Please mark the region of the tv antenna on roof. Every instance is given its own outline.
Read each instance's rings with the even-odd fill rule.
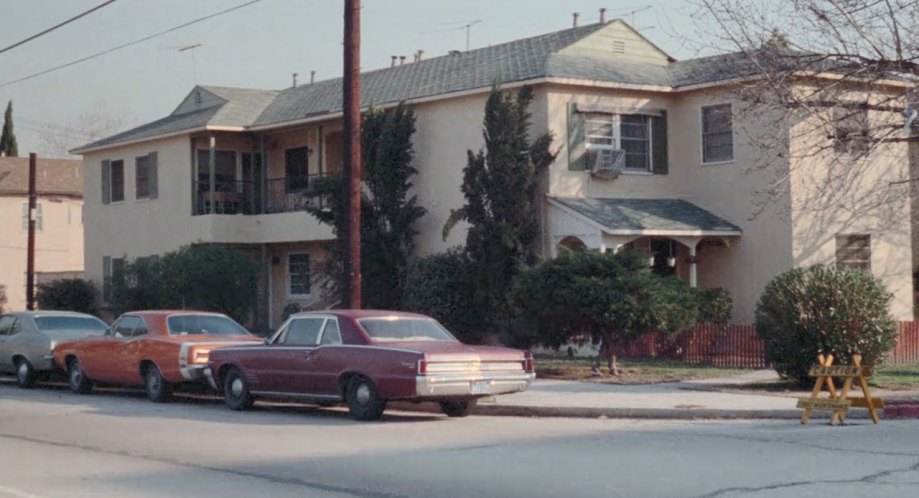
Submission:
[[[179,47],[177,50],[178,53],[189,51],[191,54],[193,66],[193,74],[194,84],[197,85],[197,76],[196,65],[195,50],[203,45],[200,43]]]
[[[468,51],[470,47],[470,35],[471,27],[484,21],[480,19],[474,20],[452,21],[439,24],[443,25],[452,26],[444,28],[421,32],[420,34],[426,34],[459,30],[466,30],[466,51]]]

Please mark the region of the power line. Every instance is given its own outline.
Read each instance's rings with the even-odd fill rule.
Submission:
[[[169,33],[176,31],[194,24],[220,16],[262,1],[264,0],[252,0],[231,8],[208,15],[142,38],[76,60],[63,64],[17,79],[0,84],[0,88],[24,81],[90,60],[115,51],[132,46]]]
[[[68,24],[102,8],[115,2],[117,0],[109,0],[95,7],[76,16],[66,20],[41,32],[0,50],[0,54],[10,50],[26,43],[42,36]]]

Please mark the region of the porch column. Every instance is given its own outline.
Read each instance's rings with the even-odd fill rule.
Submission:
[[[690,260],[690,264],[689,283],[691,288],[697,288],[697,262],[696,249],[697,245],[694,244],[689,247]]]
[[[211,214],[215,213],[215,193],[216,183],[215,179],[216,153],[216,139],[214,135],[209,136],[209,201],[210,207],[208,212]]]
[[[696,288],[698,284],[697,279],[697,247],[702,238],[703,237],[682,237],[678,236],[670,238],[684,245],[689,249],[689,261],[690,265],[689,270],[689,284],[691,288]]]

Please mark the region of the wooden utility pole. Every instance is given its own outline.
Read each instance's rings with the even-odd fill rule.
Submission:
[[[35,226],[36,194],[36,177],[37,157],[36,153],[30,153],[29,160],[28,201],[28,228],[27,251],[26,300],[27,310],[34,310],[34,274],[35,252]]]
[[[344,54],[343,99],[344,170],[345,176],[344,189],[346,212],[346,238],[344,260],[343,304],[345,308],[361,309],[361,191],[362,169],[361,157],[360,70],[360,0],[344,0]]]

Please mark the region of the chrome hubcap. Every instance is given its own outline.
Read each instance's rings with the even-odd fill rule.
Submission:
[[[370,388],[365,384],[360,384],[356,390],[356,399],[359,404],[365,404],[370,401],[371,395]]]
[[[242,379],[237,378],[232,381],[230,386],[232,395],[235,397],[239,397],[242,395],[244,387]]]
[[[75,365],[71,368],[71,373],[70,377],[71,381],[71,384],[76,386],[80,384],[82,380],[82,374],[79,366]]]
[[[152,373],[148,375],[148,387],[150,391],[154,392],[158,392],[160,388],[160,380],[158,375]]]
[[[18,372],[18,377],[20,381],[20,382],[24,382],[27,378],[29,373],[29,369],[28,365],[24,362],[23,362],[19,365]]]

